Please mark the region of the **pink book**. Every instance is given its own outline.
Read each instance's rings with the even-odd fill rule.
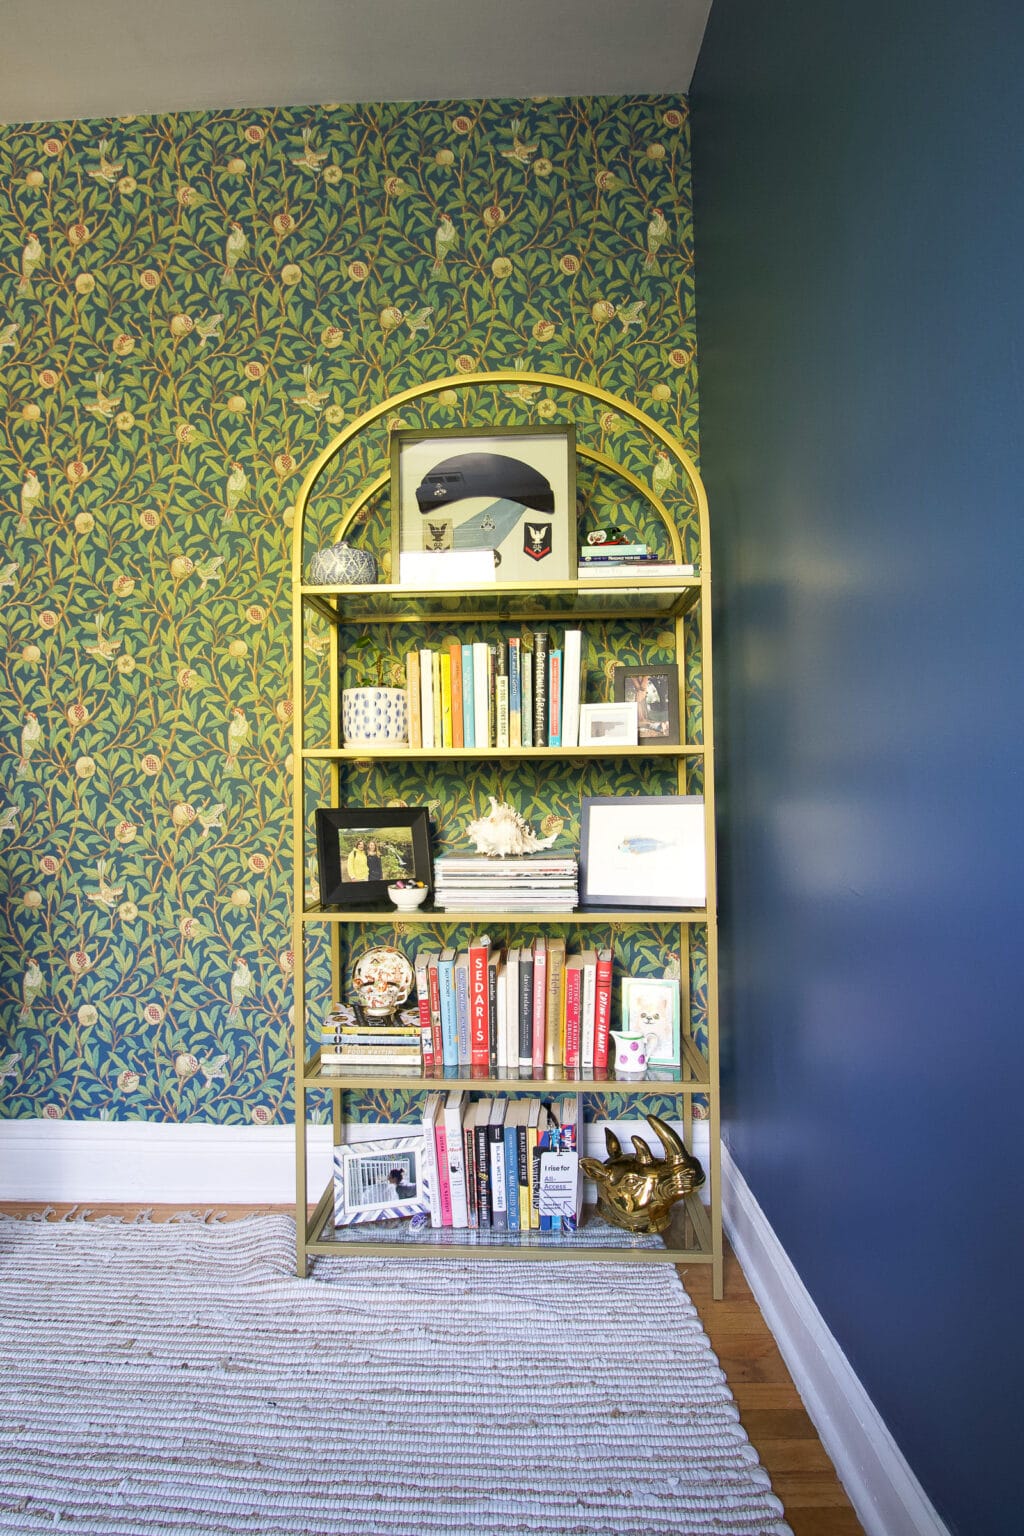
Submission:
[[[433,1036],[431,1023],[427,955],[422,954],[416,957],[415,970],[418,1012],[421,1034],[423,1068],[432,1068],[434,1064]]]
[[[445,1097],[442,1093],[435,1117],[434,1131],[437,1155],[438,1183],[442,1221],[442,1226],[452,1227],[452,1204],[447,1152],[447,1138],[444,1119]]]
[[[545,1061],[546,1028],[547,976],[547,957],[546,940],[542,937],[535,940],[534,947],[534,974],[532,1040],[532,1068],[543,1068]]]
[[[582,961],[580,957],[574,956],[567,959],[565,967],[565,1044],[564,1065],[567,1069],[576,1070],[580,1065],[580,1035],[582,992]]]
[[[611,1008],[612,960],[611,950],[606,948],[598,951],[596,982],[596,1003],[594,1065],[595,1072],[606,1072],[608,1064],[608,1050]]]

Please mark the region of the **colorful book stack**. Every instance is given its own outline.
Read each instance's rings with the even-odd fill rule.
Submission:
[[[579,1218],[579,1203],[560,1199],[563,1214],[542,1214],[543,1153],[576,1154],[581,1119],[576,1096],[566,1095],[547,1106],[536,1099],[481,1098],[473,1101],[463,1089],[428,1094],[424,1104],[422,1123],[431,1190],[431,1226],[515,1232],[528,1230],[575,1231]]]
[[[686,576],[695,574],[693,565],[664,561],[653,555],[647,543],[620,541],[610,539],[598,544],[588,544],[581,549],[578,559],[578,580],[618,575],[673,576]]]
[[[422,1071],[423,1060],[420,1022],[418,1010],[408,1009],[399,1014],[394,1022],[383,1022],[368,1017],[361,1009],[342,1004],[335,1004],[322,1022],[320,1032],[320,1065],[329,1074],[351,1066],[406,1067]]]
[[[582,630],[574,629],[552,637],[544,630],[498,642],[452,643],[443,649],[423,648],[409,652],[405,658],[410,747],[437,750],[577,746],[582,682]]]
[[[575,854],[547,852],[498,859],[466,854],[445,854],[437,857],[434,864],[434,905],[441,910],[485,911],[573,911],[578,901],[578,862]]]
[[[417,954],[415,970],[423,1060],[427,1069],[466,1068],[478,1076],[531,1073],[555,1066],[582,1078],[607,1075],[612,981],[611,949],[589,950],[567,957],[564,937],[537,938],[533,944],[499,950],[486,933],[473,937],[466,951],[426,949]]]

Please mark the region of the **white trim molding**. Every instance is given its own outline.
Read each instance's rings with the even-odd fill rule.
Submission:
[[[295,1135],[293,1125],[251,1126],[136,1121],[0,1120],[0,1200],[75,1203],[185,1204],[202,1208],[231,1204],[291,1204],[295,1198]],[[332,1138],[329,1124],[308,1127],[308,1185],[312,1198],[318,1198],[332,1176]],[[602,1158],[606,1155],[603,1120],[586,1125],[586,1153]],[[395,1134],[392,1126],[354,1123],[347,1128],[350,1141]],[[707,1166],[708,1123],[693,1124],[693,1152]],[[636,1132],[656,1141],[645,1122],[619,1121],[614,1127],[624,1142]]]
[[[722,1149],[723,1209],[725,1229],[743,1271],[824,1446],[868,1536],[951,1536],[831,1332],[723,1142]]]

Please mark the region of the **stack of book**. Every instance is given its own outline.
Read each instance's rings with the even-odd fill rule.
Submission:
[[[582,683],[582,630],[570,628],[561,635],[539,630],[500,642],[451,643],[444,649],[424,648],[408,652],[406,659],[409,746],[418,749],[574,747],[579,745],[579,711]]]
[[[433,1227],[511,1231],[544,1230],[574,1232],[579,1222],[579,1182],[574,1182],[572,1195],[566,1196],[566,1159],[578,1158],[581,1117],[576,1095],[566,1095],[546,1106],[536,1099],[483,1098],[472,1102],[464,1090],[428,1094],[422,1119],[431,1203],[430,1220]],[[545,1200],[544,1152],[559,1154],[559,1197]]]
[[[612,990],[612,951],[588,949],[577,955],[567,955],[565,939],[559,936],[539,937],[531,944],[500,950],[485,933],[472,938],[467,950],[423,948],[415,958],[415,974],[424,1064],[430,1071],[456,1067],[481,1076],[538,1074],[553,1066],[584,1078],[607,1073]]]
[[[646,544],[618,544],[610,543],[588,546],[581,550],[578,560],[578,579],[604,578],[617,575],[646,576],[689,576],[695,574],[694,565],[664,561],[653,555]]]
[[[353,1065],[386,1067],[399,1066],[422,1070],[422,1037],[418,1009],[409,1009],[385,1022],[371,1018],[360,1008],[336,1003],[320,1024],[320,1065],[325,1070],[342,1070]]]
[[[486,911],[573,911],[578,901],[578,862],[575,854],[548,852],[494,859],[480,855],[447,854],[438,856],[434,865],[435,888],[434,905],[441,910]]]

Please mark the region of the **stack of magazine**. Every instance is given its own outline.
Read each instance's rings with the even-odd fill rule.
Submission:
[[[578,899],[578,862],[574,853],[547,852],[501,858],[465,854],[441,854],[434,862],[434,902],[437,909],[479,912],[510,911],[560,912],[574,910]]]
[[[330,1075],[354,1065],[385,1067],[405,1066],[417,1070],[422,1068],[421,1032],[418,1009],[405,1010],[384,1020],[367,1015],[360,1005],[335,1004],[322,1021],[320,1032],[320,1067]]]

